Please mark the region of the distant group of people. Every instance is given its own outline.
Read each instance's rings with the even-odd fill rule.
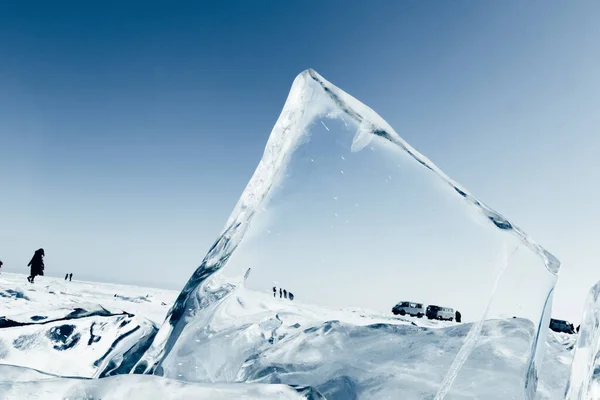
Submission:
[[[65,276],[65,281],[67,280],[71,281],[72,279],[73,273],[67,273]]]
[[[289,292],[285,289],[279,288],[279,297],[281,298],[285,298],[293,301],[294,300],[294,296],[292,292]],[[273,295],[276,299],[277,293],[277,287],[273,287]]]

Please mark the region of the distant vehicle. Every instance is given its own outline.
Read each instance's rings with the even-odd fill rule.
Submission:
[[[428,319],[444,320],[453,321],[455,314],[455,310],[451,308],[437,306],[435,305],[428,306],[426,311],[426,315]]]
[[[554,319],[551,319],[550,324],[550,329],[555,332],[571,334],[575,334],[575,329],[573,325],[567,321]]]
[[[392,308],[392,313],[395,315],[409,315],[415,317],[422,318],[425,314],[425,308],[422,303],[406,302],[401,302],[397,304]]]

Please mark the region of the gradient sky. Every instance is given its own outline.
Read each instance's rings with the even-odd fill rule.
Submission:
[[[521,227],[563,262],[553,315],[578,321],[587,291],[600,277],[600,265],[597,260],[600,131],[600,4],[592,2],[437,2],[301,2],[154,2],[4,2],[0,3],[0,257],[7,271],[27,272],[26,265],[36,247],[46,248],[47,274],[58,276],[70,271],[77,278],[181,288],[218,235],[257,164],[295,75],[310,67],[384,116],[400,135],[477,196]]]

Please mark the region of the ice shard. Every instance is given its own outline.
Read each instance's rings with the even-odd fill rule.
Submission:
[[[483,395],[487,398],[534,398],[559,261],[511,222],[481,202],[400,137],[392,127],[373,110],[327,81],[312,69],[297,75],[282,111],[267,142],[264,154],[221,234],[181,292],[149,350],[135,368],[135,373],[149,373],[196,382],[263,381],[266,375],[274,382],[315,387],[329,398],[348,398],[349,392],[360,398],[381,398],[387,384],[419,398]],[[368,336],[370,341],[387,340],[391,347],[378,351],[386,365],[402,366],[402,379],[381,382],[377,390],[369,390],[357,367],[351,369],[343,359],[326,356],[341,352],[356,353],[355,341],[342,338]],[[418,306],[406,315],[393,316],[391,309],[403,301]],[[506,391],[489,392],[487,381],[501,379]],[[462,327],[453,322],[456,309],[462,313]],[[428,383],[415,390],[416,381]],[[294,301],[282,294],[294,293]],[[419,348],[427,348],[427,354],[419,354]],[[253,273],[241,278],[250,267]]]
[[[571,372],[565,395],[566,400],[590,400],[600,398],[600,281],[590,289],[586,302],[580,328],[579,335],[571,367]]]

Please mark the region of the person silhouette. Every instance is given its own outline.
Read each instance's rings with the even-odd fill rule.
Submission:
[[[455,313],[455,319],[457,323],[461,323],[462,318],[461,313],[457,310]]]
[[[280,298],[282,298],[282,289],[280,288],[279,290]]]
[[[73,274],[71,272],[69,275],[69,281],[73,280],[72,279]]]
[[[3,264],[3,263],[0,259],[0,270],[1,268]]]
[[[64,280],[65,278],[65,282],[68,278],[69,274],[68,273],[66,274]]]
[[[284,288],[283,293],[284,298],[288,299],[286,298],[288,298],[287,293],[287,292]]]
[[[294,300],[294,296],[292,292],[288,292],[288,296],[289,300],[293,301]]]
[[[45,269],[43,258],[45,256],[44,249],[40,248],[34,252],[34,254],[27,266],[30,267],[30,276],[27,277],[27,279],[30,283],[34,283],[34,278],[39,275],[43,276],[44,272],[44,267]]]
[[[273,287],[273,293],[274,299],[276,297],[276,293],[277,291],[276,287]]]

